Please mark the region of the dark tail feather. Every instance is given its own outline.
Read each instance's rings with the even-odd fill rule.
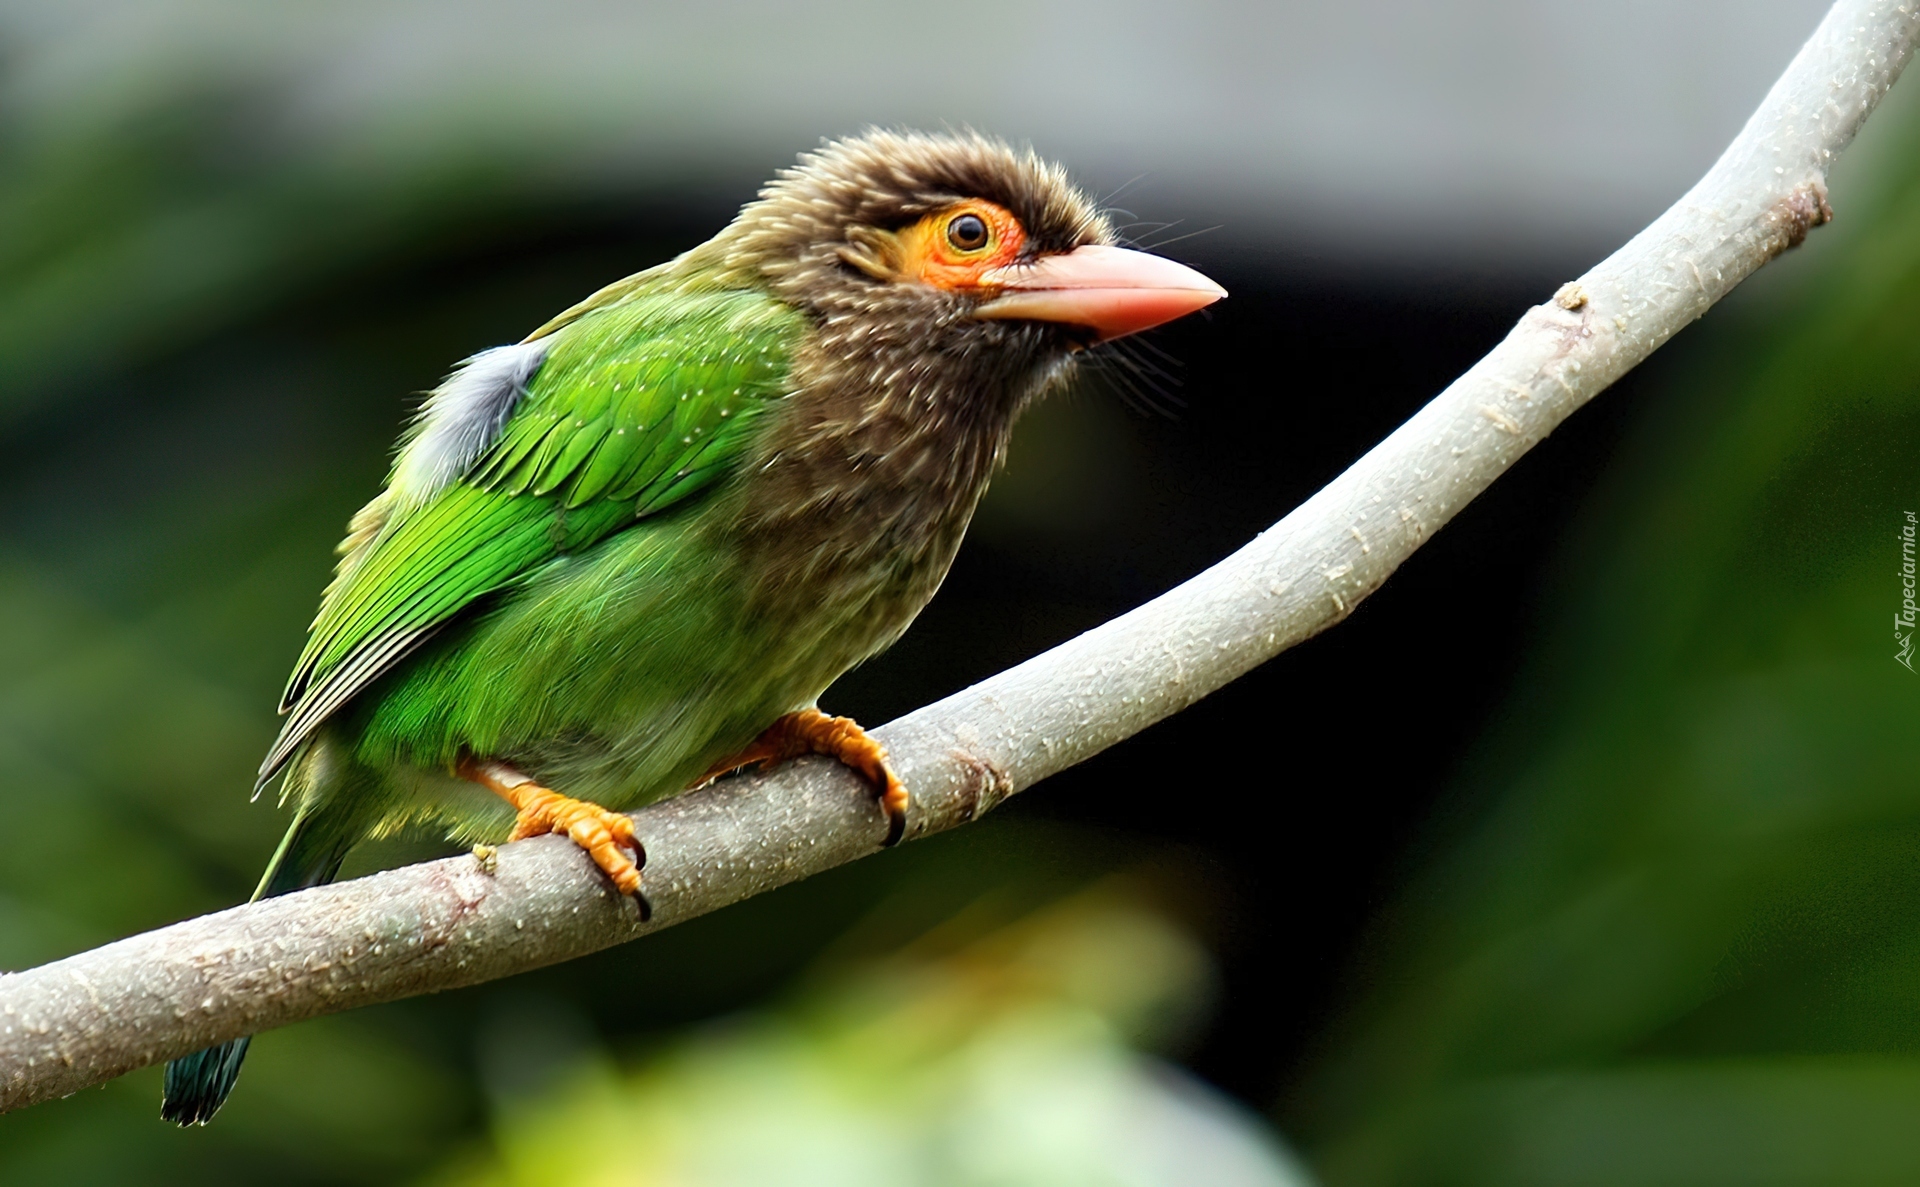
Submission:
[[[233,1088],[251,1038],[246,1036],[202,1050],[166,1064],[161,1117],[180,1126],[202,1125],[211,1120]]]
[[[250,1042],[249,1035],[173,1060],[166,1064],[161,1117],[182,1126],[203,1125],[210,1121],[233,1089]],[[292,823],[254,895],[255,901],[333,881],[351,844],[338,829],[315,828],[316,819],[302,814]]]

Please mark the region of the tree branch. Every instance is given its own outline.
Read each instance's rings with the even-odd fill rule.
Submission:
[[[915,797],[911,838],[967,823],[1008,796],[1145,728],[1345,617],[1432,534],[1546,434],[1766,262],[1828,219],[1825,173],[1905,66],[1920,32],[1919,0],[1839,0],[1716,165],[1687,195],[1619,251],[1524,317],[1500,345],[1339,478],[1231,557],[1158,599],[1049,652],[878,730]],[[769,775],[733,779],[638,812],[653,920],[609,888],[570,841],[549,837],[503,847],[490,862],[462,855],[195,918],[0,980],[0,1110],[32,1105],[213,1043],[331,1012],[485,981],[582,956],[875,852],[885,829],[869,790],[842,767],[811,759]]]

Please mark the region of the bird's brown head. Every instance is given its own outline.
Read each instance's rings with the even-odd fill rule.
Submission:
[[[868,572],[875,548],[886,554],[885,568],[918,574],[900,605],[917,609],[938,582],[1027,402],[1066,375],[1081,348],[1155,325],[1208,305],[1225,293],[1205,277],[1171,261],[1116,246],[1109,223],[1056,165],[983,136],[876,132],[827,144],[772,181],[725,231],[672,265],[693,284],[761,288],[810,316],[815,330],[795,349],[791,397],[761,443],[749,500],[738,521],[760,527],[786,551],[783,580],[829,558],[848,558],[849,572]]]
[[[713,245],[728,272],[749,271],[781,298],[816,315],[826,336],[886,352],[890,346],[932,361],[953,378],[966,371],[975,391],[982,380],[1047,374],[1080,347],[1148,328],[1211,304],[1225,291],[1191,268],[1115,245],[1111,224],[1054,164],[981,135],[872,132],[830,143],[780,174]]]

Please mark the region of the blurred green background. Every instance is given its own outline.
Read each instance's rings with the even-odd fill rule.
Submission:
[[[1839,216],[1531,455],[1342,627],[981,822],[600,956],[497,984],[309,1023],[264,1037],[216,1125],[184,1133],[157,1121],[158,1069],[0,1120],[0,1181],[77,1183],[832,1184],[1864,1184],[1920,1181],[1920,678],[1894,663],[1900,528],[1920,506],[1920,93],[1904,83],[1832,181]],[[957,10],[879,5],[290,4],[155,1],[0,6],[0,662],[0,967],[21,968],[244,898],[285,822],[244,795],[345,518],[374,491],[409,402],[467,353],[515,338],[596,286],[702,240],[797,150],[869,122],[974,123],[1059,156],[1129,220],[1129,234],[1218,275],[1234,299],[1150,339],[1157,375],[1106,367],[1028,421],[946,590],[892,655],[844,680],[827,705],[877,723],[1085,629],[1214,561],[1327,480],[1501,336],[1522,311],[1665,205],[1708,164],[1817,17],[1820,3],[1628,5],[1595,30],[1574,3],[1199,5],[1174,13],[1066,4]],[[416,837],[357,854],[349,873],[441,851]],[[1618,103],[1569,105],[1585,84]]]

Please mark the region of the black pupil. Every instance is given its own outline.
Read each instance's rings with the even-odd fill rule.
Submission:
[[[964,250],[973,250],[981,247],[986,243],[989,236],[988,227],[982,218],[973,214],[964,214],[954,219],[949,225],[948,234],[950,242],[957,248]]]

